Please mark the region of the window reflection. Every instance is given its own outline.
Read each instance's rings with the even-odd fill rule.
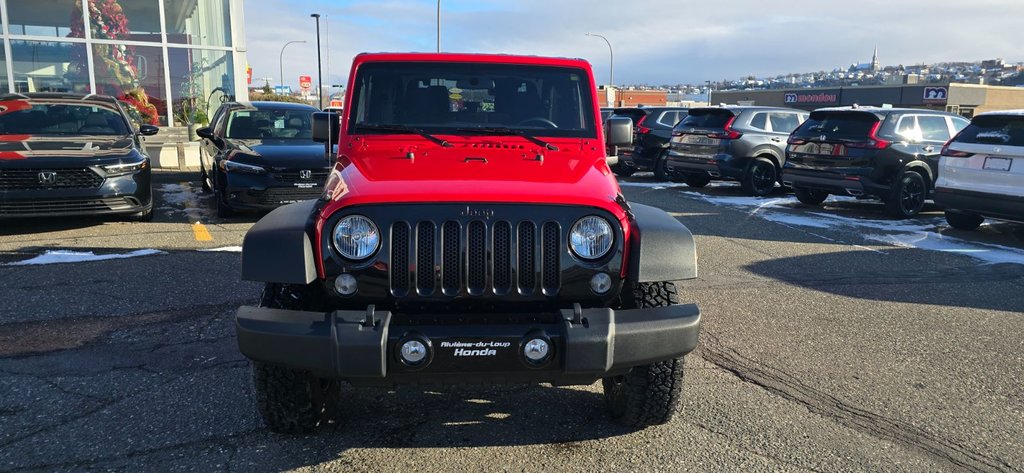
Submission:
[[[56,42],[21,41],[11,41],[13,71],[14,75],[13,79],[16,92],[66,92],[89,93],[89,81],[85,48],[84,44]]]
[[[229,0],[164,0],[168,43],[190,44],[209,46],[231,46],[231,38]]]
[[[54,37],[82,37],[73,35],[73,31],[82,32],[82,10],[80,0],[48,0],[44,9],[39,4],[43,2],[21,0],[7,2],[10,33],[15,34]]]
[[[234,68],[231,53],[227,51],[206,50],[182,48],[168,48],[168,55],[171,80],[172,104],[174,122],[180,125],[207,124],[210,117],[219,105],[221,97],[233,96]]]
[[[149,47],[101,44],[93,44],[93,51],[97,93],[117,97],[125,103],[129,113],[140,123],[159,125],[168,125],[164,68],[162,52],[161,47]]]

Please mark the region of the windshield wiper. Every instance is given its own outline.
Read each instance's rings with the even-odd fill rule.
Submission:
[[[465,127],[456,129],[460,131],[493,135],[504,135],[519,136],[524,138],[549,150],[558,151],[558,147],[534,136],[522,130],[505,127]]]
[[[417,134],[426,138],[438,144],[443,147],[452,147],[453,145],[447,141],[428,133],[421,129],[404,125],[394,124],[366,124],[365,123],[356,125],[357,128],[376,130],[403,132]]]

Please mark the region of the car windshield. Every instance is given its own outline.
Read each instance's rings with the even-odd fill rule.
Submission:
[[[583,69],[539,66],[463,63],[371,63],[360,67],[355,83],[349,127],[352,133],[392,133],[396,131],[382,128],[372,129],[374,125],[401,125],[436,134],[472,134],[471,128],[508,128],[531,135],[596,138],[595,116],[589,77]]]
[[[989,115],[976,117],[956,138],[956,142],[1004,145],[1013,146],[1024,146],[1024,116]]]
[[[73,103],[39,103],[23,100],[14,100],[0,103],[0,134],[11,135],[101,135],[122,136],[131,134],[129,127],[120,112],[110,106],[77,102]]]
[[[824,137],[828,139],[862,139],[870,135],[872,129],[879,120],[875,114],[855,112],[850,113],[840,112],[812,112],[808,120],[793,132],[793,136],[810,137]]]
[[[693,109],[688,112],[687,116],[676,125],[676,128],[702,128],[721,129],[734,116],[731,111],[723,109]]]
[[[272,139],[312,141],[312,115],[316,110],[311,108],[307,109],[261,107],[253,109],[236,110],[229,115],[226,131],[226,138],[241,139]]]

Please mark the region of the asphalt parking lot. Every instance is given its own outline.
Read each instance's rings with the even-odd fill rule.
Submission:
[[[683,412],[670,424],[637,432],[617,427],[603,415],[599,386],[373,390],[348,390],[334,422],[310,436],[283,436],[267,432],[256,417],[248,365],[235,346],[232,318],[236,306],[256,302],[261,287],[239,280],[241,240],[257,216],[218,220],[191,174],[157,173],[157,215],[153,223],[90,220],[2,222],[0,230],[0,471],[274,471],[296,469],[335,471],[456,470],[611,471],[1024,471],[1024,236],[1024,226],[992,223],[973,233],[949,229],[934,207],[912,222],[884,218],[880,204],[833,198],[820,210],[800,208],[792,196],[781,193],[762,199],[745,198],[734,183],[693,189],[640,175],[622,183],[629,200],[662,207],[687,225],[697,237],[701,278],[681,284],[682,299],[699,303],[705,316],[700,348],[688,358]]]

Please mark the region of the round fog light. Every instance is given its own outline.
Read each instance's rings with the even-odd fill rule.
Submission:
[[[344,296],[352,296],[357,290],[357,282],[355,277],[349,274],[342,274],[336,278],[334,284],[335,289],[338,294]]]
[[[401,347],[401,356],[404,362],[410,365],[415,365],[420,363],[427,357],[427,348],[423,343],[417,340],[411,340],[404,343]]]
[[[590,279],[590,286],[593,292],[597,294],[606,294],[612,287],[612,279],[607,273],[597,273]]]
[[[549,345],[547,341],[539,338],[535,338],[530,340],[525,344],[523,349],[525,358],[534,363],[540,363],[546,359],[549,351]]]

